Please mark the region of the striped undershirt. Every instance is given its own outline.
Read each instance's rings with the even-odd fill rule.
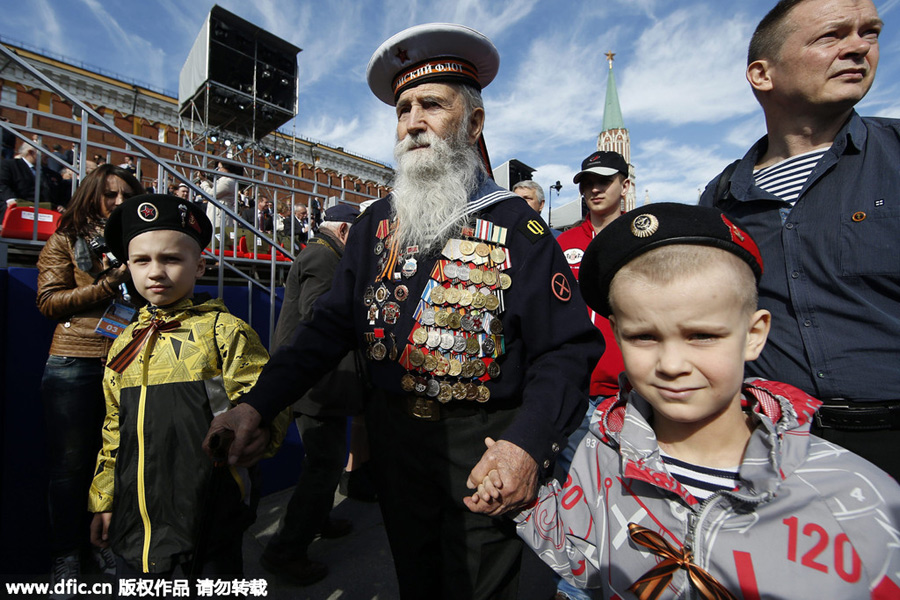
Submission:
[[[791,157],[773,165],[754,171],[754,182],[760,188],[792,204],[797,200],[801,190],[819,161],[830,148],[824,148]]]
[[[673,457],[660,450],[660,455],[670,474],[680,483],[697,499],[702,502],[718,491],[731,490],[736,489],[739,479],[739,465],[732,468],[721,468],[717,469],[688,463]]]

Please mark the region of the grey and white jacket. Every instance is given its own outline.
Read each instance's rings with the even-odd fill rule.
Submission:
[[[756,423],[741,466],[736,489],[717,493],[701,503],[670,475],[662,461],[651,421],[651,405],[629,388],[598,406],[589,430],[577,451],[564,486],[554,480],[541,488],[534,506],[516,517],[519,535],[560,575],[581,588],[601,588],[604,598],[691,598],[722,597],[702,592],[686,568],[716,581],[736,598],[753,599],[900,598],[900,486],[886,473],[849,451],[809,434],[809,423],[820,402],[788,384],[748,378],[742,391],[743,404]],[[643,527],[663,550],[655,552],[635,542],[628,529]],[[644,586],[629,591],[643,577]]]

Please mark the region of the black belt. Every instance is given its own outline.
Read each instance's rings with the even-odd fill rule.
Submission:
[[[900,402],[855,402],[842,399],[831,399],[825,401],[815,414],[815,423],[819,428],[854,431],[895,430],[900,429]]]

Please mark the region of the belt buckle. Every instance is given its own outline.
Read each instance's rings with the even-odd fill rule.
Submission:
[[[828,422],[832,419],[840,419],[841,411],[850,411],[850,405],[842,399],[838,399],[841,403],[835,402],[831,402],[831,403],[823,401],[823,403],[814,414],[813,418],[815,425],[822,429],[838,429],[833,422]],[[828,413],[830,409],[836,409],[838,416],[833,413],[831,418],[823,416],[823,412]]]
[[[437,402],[426,398],[415,397],[407,399],[408,414],[417,419],[429,421],[440,421],[440,408]]]

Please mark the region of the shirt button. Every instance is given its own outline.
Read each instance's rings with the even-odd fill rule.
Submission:
[[[552,452],[556,453],[559,452],[559,444],[554,442],[551,447],[552,451]]]
[[[71,326],[71,322],[68,321],[64,323],[64,327],[66,328],[70,328]]]
[[[824,372],[820,371],[816,373],[816,374],[818,378],[822,379],[826,377],[826,375]]]
[[[805,327],[811,327],[812,323],[811,320],[805,320],[803,324],[804,324]]]
[[[543,463],[543,467],[544,469],[548,469],[549,468],[551,463],[549,459],[546,459]]]
[[[791,230],[794,228],[794,224],[792,223],[786,223],[785,227],[787,228],[785,229]]]
[[[791,272],[791,276],[794,280],[795,279],[799,278],[799,274],[800,275],[798,271],[793,271]]]

